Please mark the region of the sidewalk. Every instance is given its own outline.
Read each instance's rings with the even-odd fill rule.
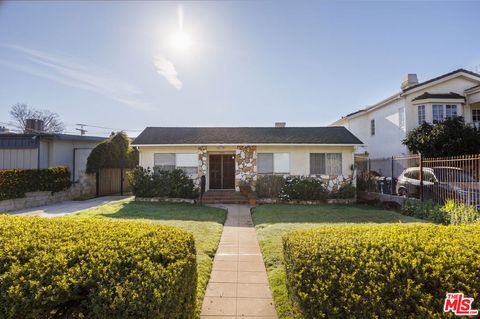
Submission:
[[[252,317],[259,318],[277,318],[276,312],[267,278],[266,272],[256,234],[251,218],[248,205],[221,205],[228,209],[228,216],[214,261],[211,276],[207,288],[200,318],[247,318]]]

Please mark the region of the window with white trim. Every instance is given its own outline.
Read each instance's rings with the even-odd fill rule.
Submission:
[[[432,107],[432,119],[434,124],[436,124],[444,121],[444,105],[440,104],[433,104]]]
[[[154,153],[154,171],[171,171],[175,169],[180,169],[184,171],[188,176],[196,175],[198,171],[198,155],[195,153]]]
[[[417,109],[418,119],[418,124],[421,125],[426,122],[426,116],[425,109],[425,105],[418,105]]]
[[[154,170],[159,171],[171,171],[175,169],[175,154],[173,153],[155,153],[154,156]]]
[[[197,175],[198,173],[198,155],[195,153],[179,153],[177,154],[176,155],[176,168],[184,171],[186,175],[192,176],[193,175]]]
[[[342,153],[310,153],[310,175],[342,175]]]
[[[472,114],[472,122],[477,123],[479,123],[480,121],[480,108],[475,108],[471,110]]]
[[[452,119],[456,117],[457,117],[457,105],[448,105],[448,103],[445,107],[445,119]]]
[[[406,108],[402,107],[398,109],[399,119],[399,127],[402,129],[406,128],[405,127],[405,109]]]
[[[257,169],[259,174],[288,174],[290,171],[290,166],[289,153],[258,153],[257,158]]]
[[[371,119],[370,124],[371,136],[374,136],[375,134],[375,119]]]

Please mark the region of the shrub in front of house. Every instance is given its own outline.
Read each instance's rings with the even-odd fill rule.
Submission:
[[[280,198],[286,200],[326,200],[327,196],[327,192],[323,182],[319,179],[313,177],[295,176],[290,176],[285,179],[285,183],[282,189],[280,194]]]
[[[278,175],[259,175],[257,179],[256,186],[255,190],[258,197],[261,198],[279,198],[282,190],[285,184],[285,177]]]
[[[5,215],[0,217],[0,318],[191,318],[195,313],[196,273],[196,254],[193,236],[189,233],[170,226],[138,222],[88,219],[44,219],[36,217],[14,217]]]
[[[480,222],[480,214],[474,206],[467,206],[463,203],[457,204],[452,200],[448,200],[443,206],[430,201],[424,202],[413,202],[407,201],[401,210],[402,214],[422,219],[428,220],[447,225],[469,224],[471,223]]]
[[[294,232],[286,235],[283,240],[287,284],[290,298],[301,310],[305,318],[439,318],[444,316],[443,305],[447,292],[463,292],[467,297],[479,298],[480,264],[480,225],[447,226],[428,224],[391,225],[326,226],[314,229]]]
[[[350,199],[355,197],[356,189],[351,183],[344,185],[337,190],[338,191],[333,191],[329,193],[328,197],[330,198],[337,199]]]
[[[47,169],[30,169],[26,170],[20,169],[0,170],[0,200],[19,198],[24,197],[27,192],[42,191],[50,191],[53,193],[68,189],[71,183],[70,180],[70,170],[66,167],[52,167]]]
[[[186,175],[184,171],[179,169],[176,169],[172,171],[153,171],[149,168],[145,169],[141,167],[137,167],[129,172],[128,175],[129,184],[133,194],[139,197],[159,197],[182,198],[194,199],[198,197],[198,189],[192,179]]]

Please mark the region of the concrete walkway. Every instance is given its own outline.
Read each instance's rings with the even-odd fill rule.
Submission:
[[[219,247],[216,253],[211,274],[202,308],[201,318],[214,318],[218,319],[225,318],[277,318],[276,312],[267,278],[265,267],[253,224],[248,205],[221,205],[229,210]]]
[[[17,211],[9,212],[8,214],[20,216],[29,216],[52,217],[58,217],[66,215],[75,213],[79,211],[92,208],[116,201],[126,199],[130,196],[106,196],[87,200],[77,201],[65,201],[53,204],[46,206],[36,207],[24,209]]]

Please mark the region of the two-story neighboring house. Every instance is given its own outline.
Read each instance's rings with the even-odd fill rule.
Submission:
[[[402,83],[401,91],[390,97],[375,104],[345,116],[333,123],[332,126],[343,126],[350,130],[357,137],[364,142],[364,146],[358,146],[355,153],[363,153],[368,152],[371,158],[378,158],[409,153],[407,148],[401,142],[405,137],[406,133],[424,122],[437,123],[445,119],[462,115],[467,123],[480,129],[480,74],[460,69],[420,83],[419,84],[416,74],[409,74]]]

